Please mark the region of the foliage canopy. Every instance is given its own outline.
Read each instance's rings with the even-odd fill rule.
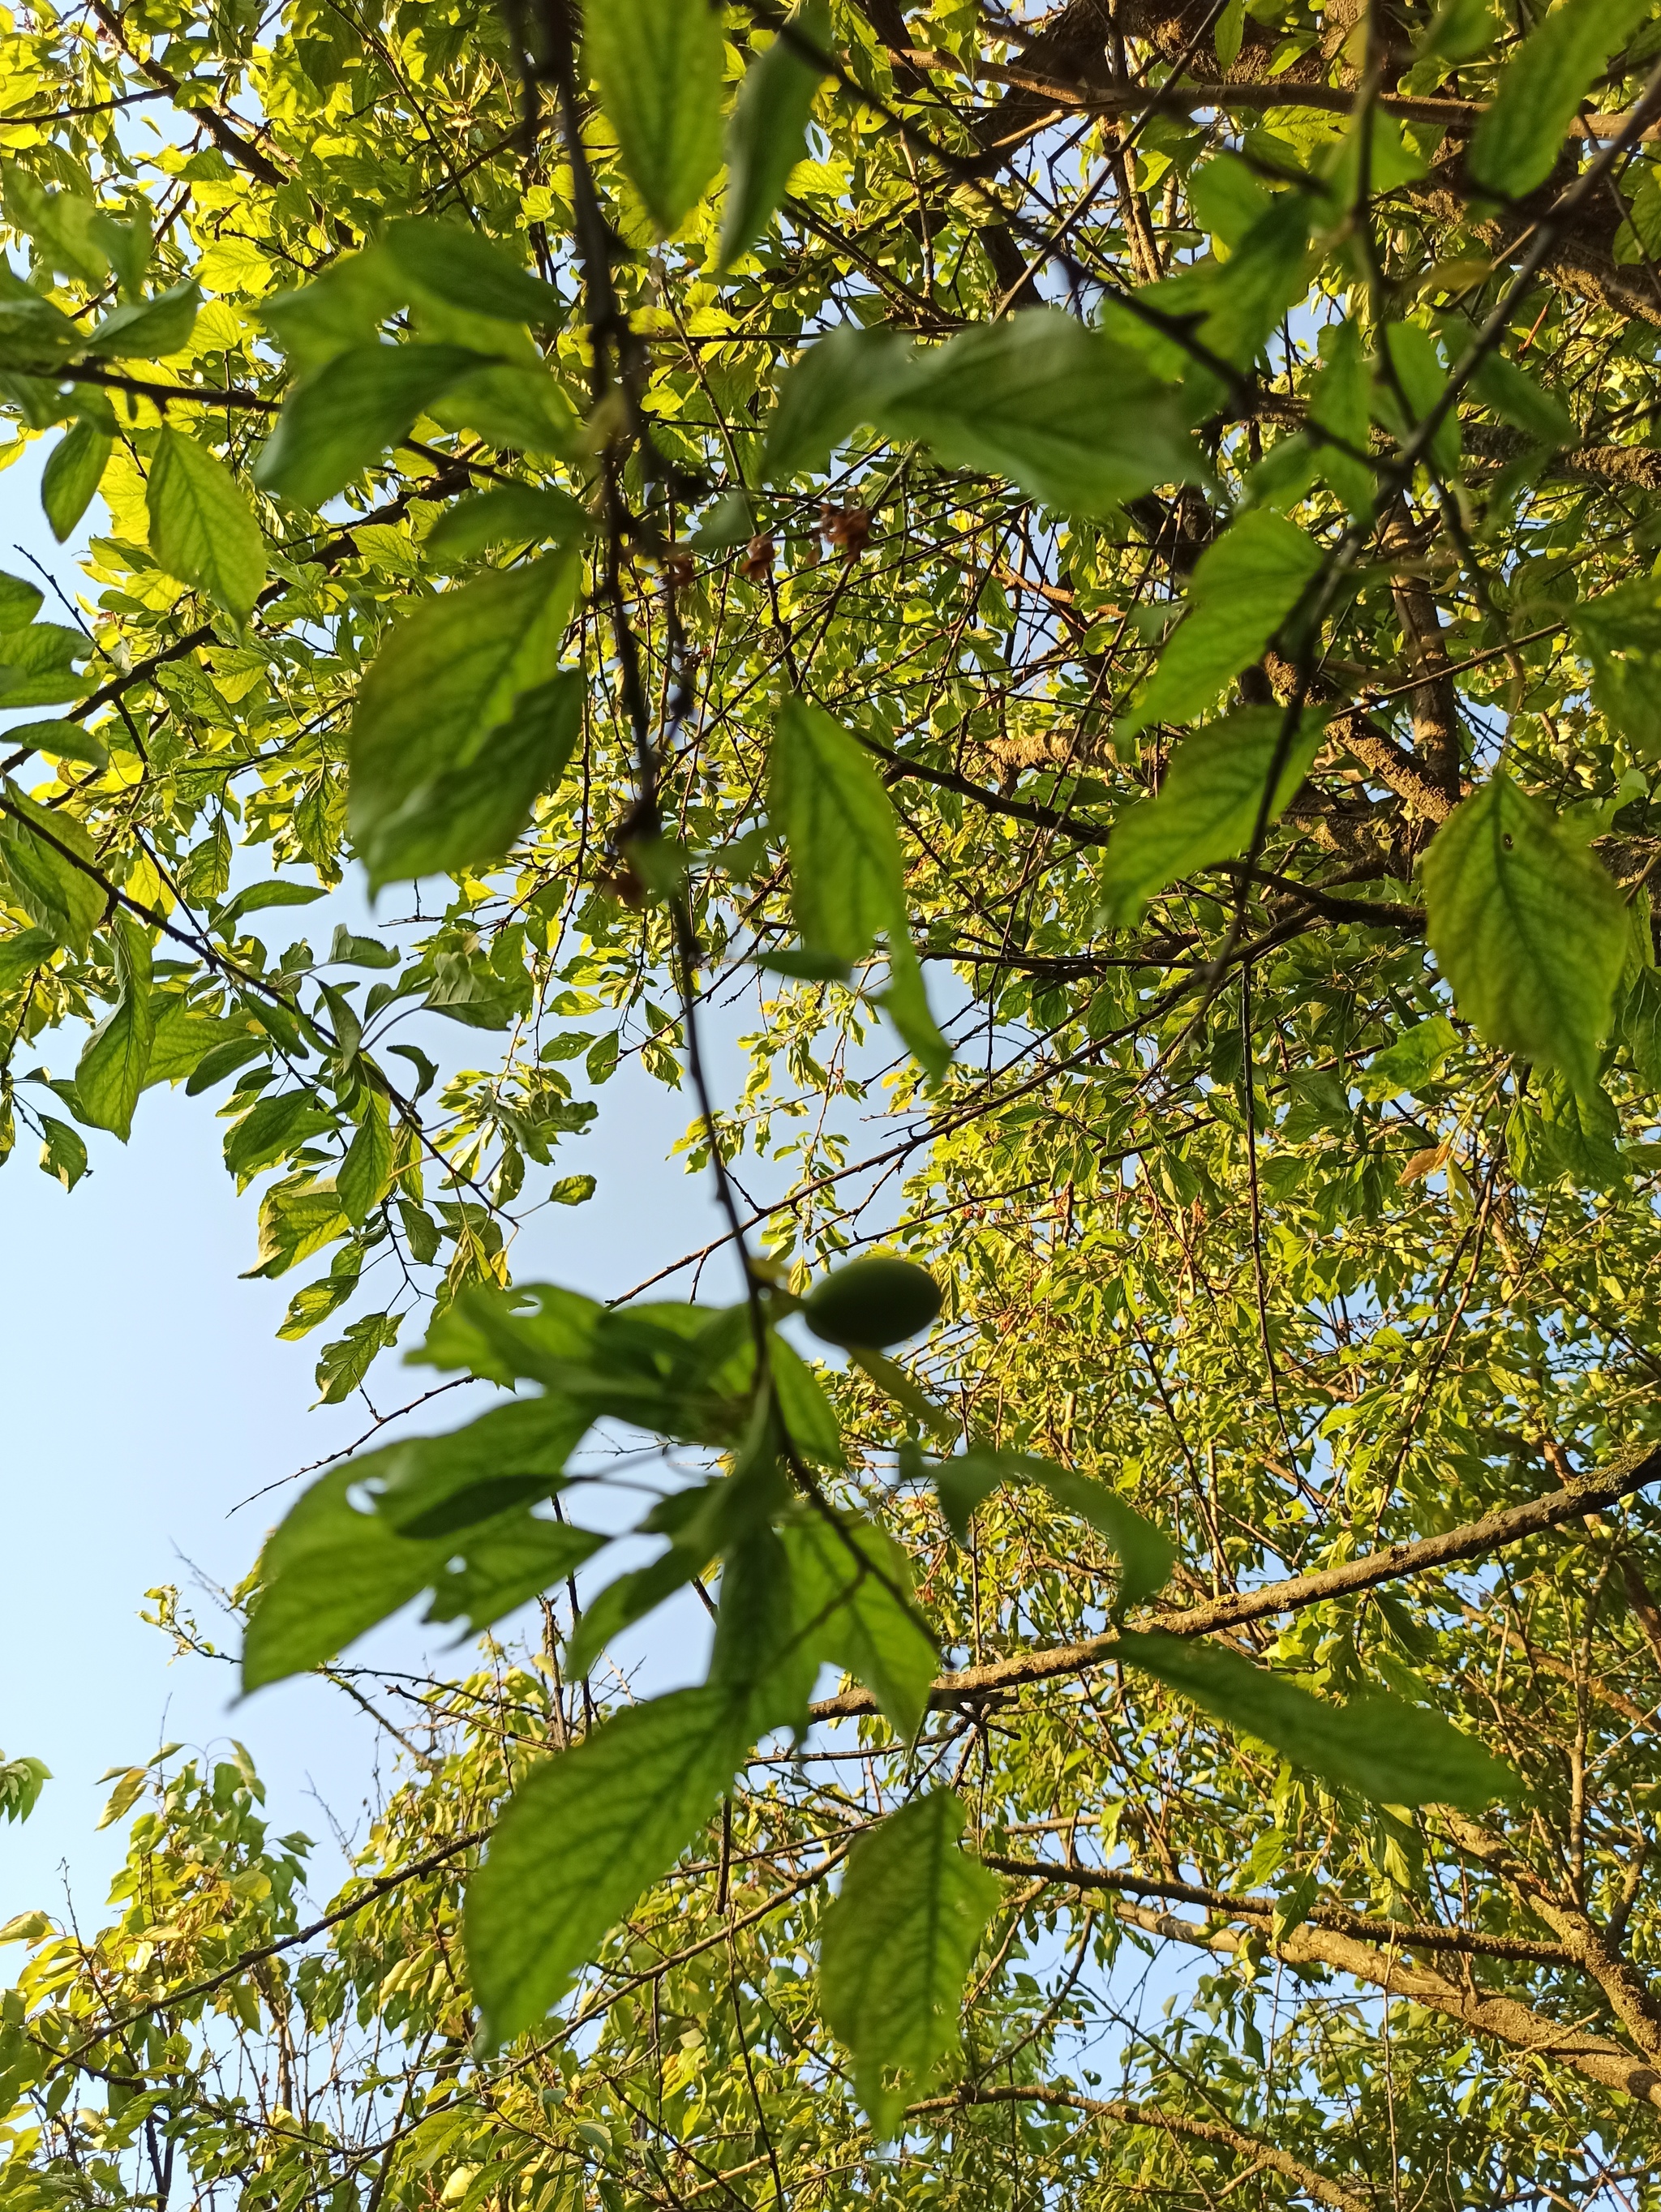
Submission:
[[[1651,0],[1062,4],[738,0],[338,0],[93,3],[10,17],[0,43],[0,404],[60,543],[92,529],[78,605],[1,577],[0,1152],[30,1152],[70,1191],[164,1082],[217,1102],[258,1275],[297,1280],[283,1334],[326,1330],[318,1388],[338,1402],[392,1349],[500,1395],[447,1432],[392,1425],[293,1504],[240,1594],[246,1687],[319,1668],[387,1711],[410,1762],[327,1910],[303,1909],[306,1838],[269,1835],[252,1764],[157,1758],[116,1781],[132,1849],[101,1932],[14,1919],[28,1959],[4,2001],[3,2208],[236,2200],[252,2212],[898,2201],[968,2206],[1659,2204],[1661,1891],[1652,1863],[1661,1651],[1658,1289],[1661,984],[1649,887],[1661,857],[1661,21]],[[513,1273],[518,1225],[595,1188],[571,1163],[624,1061],[688,1092],[687,1164],[718,1192],[734,1303],[684,1297],[688,1263],[615,1304]],[[344,1662],[356,1637],[421,1597],[486,1643],[474,1673],[393,1687]],[[689,1589],[714,1617],[706,1680],[636,1699],[610,1649]],[[291,937],[349,872],[412,914]],[[710,1037],[746,1006],[748,1080],[715,1096]],[[4,1769],[11,1817],[41,1786],[27,1759]],[[621,1528],[657,1547],[620,1572],[602,1555]]]

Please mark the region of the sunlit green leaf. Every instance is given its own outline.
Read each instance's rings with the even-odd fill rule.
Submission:
[[[1322,743],[1324,718],[1306,708],[1294,719],[1281,708],[1248,708],[1188,734],[1173,750],[1158,797],[1130,807],[1115,824],[1100,878],[1102,915],[1112,926],[1134,922],[1148,897],[1177,878],[1245,852],[1258,826],[1275,821],[1307,775]]]
[[[1133,699],[1116,732],[1122,742],[1155,722],[1185,723],[1212,706],[1226,684],[1262,652],[1297,604],[1321,563],[1321,550],[1305,533],[1281,514],[1259,508],[1240,517],[1201,556],[1189,586],[1185,616],[1164,647],[1156,668]]]
[[[214,599],[239,623],[248,619],[266,578],[265,541],[248,504],[225,465],[192,436],[165,426],[158,432],[146,486],[150,548],[162,568]]]
[[[974,1509],[1000,1485],[1034,1485],[1045,1490],[1063,1510],[1079,1516],[1102,1534],[1118,1554],[1121,1564],[1119,1605],[1127,1609],[1157,1594],[1168,1581],[1177,1553],[1165,1534],[1105,1485],[1037,1455],[974,1443],[965,1453],[936,1464],[933,1470],[942,1509],[958,1541],[964,1540]]]
[[[1529,33],[1500,75],[1494,98],[1479,121],[1467,158],[1473,178],[1499,192],[1517,198],[1543,182],[1554,167],[1566,132],[1592,83],[1647,12],[1647,0],[1564,0]]]
[[[319,507],[408,434],[418,415],[445,392],[482,365],[480,355],[459,346],[424,344],[355,346],[337,354],[299,386],[288,401],[256,467],[256,481],[271,495],[307,507]]]
[[[573,560],[557,556],[419,602],[396,628],[361,688],[351,727],[350,815],[354,835],[374,845],[385,835],[390,849],[370,863],[376,881],[405,860],[406,845],[421,859],[441,848],[443,824],[424,811],[423,795],[436,787],[459,793],[459,785],[441,782],[481,765],[474,782],[484,783],[489,772],[481,767],[505,745],[512,750],[512,805],[485,790],[476,797],[482,817],[467,821],[467,844],[489,826],[491,842],[511,814],[514,835],[560,746],[571,742],[570,708],[580,694],[580,678],[551,685],[577,580]],[[510,730],[526,694],[543,689],[545,720]],[[416,817],[405,834],[395,831],[400,811],[410,806]]]
[[[814,1513],[800,1520],[785,1532],[800,1620],[816,1656],[839,1667],[870,1689],[899,1735],[910,1738],[922,1724],[938,1662],[935,1646],[916,1607],[905,1554],[884,1531],[867,1521]]]
[[[110,931],[121,993],[113,1010],[91,1034],[77,1064],[75,1080],[83,1119],[127,1140],[137,1098],[145,1086],[155,1030],[151,989],[151,954],[148,933],[128,915],[117,915]]]
[[[704,0],[608,0],[607,6],[590,10],[586,20],[586,52],[598,82],[603,111],[617,134],[625,169],[661,234],[672,234],[712,179],[721,161],[721,105],[724,58],[721,12]]]
[[[1430,941],[1462,1012],[1490,1043],[1562,1070],[1582,1093],[1596,1083],[1597,1048],[1612,1024],[1614,995],[1625,963],[1628,936],[1621,896],[1608,874],[1569,826],[1561,824],[1501,769],[1448,818],[1421,863],[1426,890]]]
[[[678,1691],[618,1713],[579,1745],[539,1764],[520,1786],[496,1827],[484,1863],[469,1885],[464,1923],[468,1963],[490,2039],[499,2044],[540,2020],[648,1883],[671,1865],[709,1817],[745,1748],[742,1712],[727,1690],[713,1687]]]
[[[1518,1790],[1517,1777],[1475,1741],[1433,1711],[1384,1695],[1370,1695],[1335,1706],[1217,1643],[1180,1639],[1165,1633],[1124,1633],[1114,1649],[1121,1662],[1149,1674],[1217,1718],[1269,1744],[1289,1760],[1385,1805],[1447,1804],[1476,1809]]]
[[[959,2013],[970,1967],[1001,1891],[997,1879],[959,1849],[965,1810],[954,1790],[937,1789],[893,1812],[854,1846],[837,1899],[824,1919],[818,1990],[826,2021],[853,2057],[855,2088],[879,2137],[893,2135],[905,2102],[928,2087],[938,2067],[959,2045]]]
[[[113,437],[92,418],[83,416],[70,426],[48,457],[41,478],[41,502],[55,538],[61,543],[70,537],[97,490],[113,448]]]
[[[730,270],[764,231],[784,193],[791,169],[803,157],[807,125],[823,73],[782,34],[749,66],[727,136],[727,183],[720,239],[720,265]],[[807,0],[791,20],[797,29],[822,51],[829,51],[834,35],[825,0]]]

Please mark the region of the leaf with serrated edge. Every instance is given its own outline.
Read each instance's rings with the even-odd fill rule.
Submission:
[[[604,113],[616,131],[624,168],[662,234],[672,235],[713,179],[721,160],[721,110],[724,51],[721,11],[703,0],[609,0],[586,12],[586,52],[598,82]]]
[[[496,1826],[484,1862],[468,1886],[464,1924],[468,1963],[490,2042],[498,2045],[542,2019],[646,1887],[671,1867],[714,1812],[746,1747],[742,1704],[723,1686],[680,1690],[618,1713],[575,1747],[543,1762],[521,1784]]]
[[[818,1991],[826,2023],[853,2055],[855,2086],[879,2138],[892,2135],[906,2100],[920,2093],[959,2042],[959,2013],[969,1971],[985,1927],[1001,1895],[998,1879],[958,1847],[966,1815],[955,1791],[940,1789],[897,1809],[855,1844],[838,1896],[824,1917]]]
[[[1578,838],[1501,770],[1450,816],[1421,860],[1430,942],[1461,1011],[1489,1043],[1563,1071],[1583,1094],[1597,1083],[1597,1046],[1611,1028],[1615,993],[1625,965],[1628,933],[1621,895],[1604,868]]]
[[[1126,1632],[1114,1647],[1114,1657],[1151,1675],[1226,1723],[1256,1737],[1298,1765],[1384,1805],[1440,1803],[1475,1810],[1520,1788],[1510,1769],[1435,1713],[1391,1697],[1375,1694],[1335,1706],[1215,1643],[1182,1639],[1167,1634]]]
[[[146,486],[150,550],[165,572],[212,598],[240,623],[249,617],[266,578],[265,544],[250,506],[226,465],[192,437],[164,426],[158,433]]]
[[[1249,708],[1190,732],[1174,748],[1159,796],[1130,806],[1114,823],[1100,879],[1102,918],[1114,927],[1132,923],[1148,898],[1171,882],[1247,851],[1259,817],[1273,823],[1295,793],[1320,750],[1324,718],[1305,708],[1293,721],[1285,708]]]

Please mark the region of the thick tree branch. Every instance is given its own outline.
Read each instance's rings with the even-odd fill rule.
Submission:
[[[1644,1445],[1616,1458],[1607,1468],[1543,1495],[1416,1541],[1398,1543],[1323,1570],[1224,1596],[1191,1608],[1156,1612],[1155,1626],[1183,1638],[1212,1634],[1490,1554],[1612,1504],[1661,1480],[1661,1447]],[[1074,1675],[1114,1659],[1118,1637],[1111,1631],[1076,1643],[1024,1652],[942,1676],[930,1692],[930,1705],[938,1708],[968,1705],[991,1693]],[[879,1708],[868,1691],[855,1687],[817,1703],[811,1711],[818,1721],[874,1713]]]

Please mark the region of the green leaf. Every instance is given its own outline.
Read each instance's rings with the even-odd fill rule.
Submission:
[[[113,439],[94,420],[83,416],[71,425],[48,456],[41,479],[41,504],[55,538],[61,544],[70,536],[99,488],[113,448]]]
[[[689,542],[698,551],[724,550],[745,543],[754,532],[755,520],[750,501],[741,490],[730,490],[722,494],[705,513]]]
[[[1039,308],[964,331],[940,348],[918,350],[904,379],[878,390],[873,421],[886,435],[922,440],[946,464],[1004,474],[1059,514],[1098,514],[1158,484],[1199,481],[1205,472],[1199,452],[1187,435],[1179,395],[1153,375],[1135,353],[1057,309]]]
[[[49,377],[56,374],[58,363],[82,348],[85,337],[76,324],[45,298],[32,293],[21,297],[0,298],[0,369],[30,371]]]
[[[939,1657],[934,1642],[915,1610],[907,1556],[877,1525],[849,1515],[830,1520],[814,1513],[784,1531],[805,1638],[818,1659],[837,1666],[870,1689],[897,1733],[908,1741],[916,1735],[926,1713]]]
[[[1562,1071],[1583,1096],[1597,1083],[1597,1046],[1609,1032],[1629,939],[1620,891],[1570,827],[1561,824],[1500,769],[1444,823],[1421,860],[1430,943],[1462,1012],[1489,1043]]]
[[[891,1401],[901,1407],[914,1422],[950,1443],[957,1441],[960,1425],[957,1418],[938,1405],[922,1390],[903,1365],[880,1351],[870,1346],[849,1346],[848,1351],[852,1364],[864,1372]]]
[[[685,1587],[707,1563],[697,1552],[672,1545],[659,1559],[617,1577],[590,1600],[578,1621],[563,1657],[563,1669],[571,1680],[585,1680],[611,1640]]]
[[[463,1564],[447,1568],[438,1582],[425,1620],[433,1622],[465,1620],[467,1635],[477,1635],[538,1595],[567,1578],[611,1540],[605,1535],[524,1512],[508,1520],[493,1522],[457,1540]]]
[[[401,1607],[435,1580],[454,1547],[448,1538],[423,1543],[401,1536],[378,1514],[357,1510],[349,1495],[363,1478],[362,1462],[332,1469],[305,1492],[265,1544],[258,1569],[259,1588],[244,1642],[240,1679],[244,1693],[327,1662],[360,1635]]]
[[[1486,353],[1469,380],[1469,390],[1483,404],[1545,447],[1558,447],[1575,444],[1579,433],[1565,404],[1555,394],[1547,392],[1525,370],[1498,351]]]
[[[881,934],[896,940],[906,931],[904,869],[892,805],[869,758],[854,738],[823,710],[793,695],[782,708],[770,753],[770,816],[785,835],[790,860],[792,911],[808,950],[851,965],[870,952]]]
[[[818,1982],[824,2019],[852,2055],[855,2090],[879,2139],[895,2134],[906,2102],[927,2090],[940,2067],[959,2046],[959,2011],[969,1969],[1002,1892],[997,1878],[958,1848],[966,1815],[956,1792],[940,1788],[904,1806],[855,1843],[838,1895],[824,1917]]]
[[[44,1140],[40,1161],[40,1170],[61,1181],[66,1191],[71,1191],[88,1170],[88,1158],[85,1144],[73,1127],[52,1116],[42,1114],[39,1118]]]
[[[1634,977],[1620,1015],[1620,1032],[1630,1054],[1635,1073],[1640,1084],[1652,1093],[1661,1092],[1661,974],[1646,966]],[[3,963],[9,945],[0,945],[0,979],[5,973]],[[23,939],[10,940],[11,945],[21,945]]]
[[[96,325],[85,342],[85,352],[98,356],[156,360],[181,351],[189,343],[201,302],[200,285],[186,280],[147,301],[133,301],[116,307]]]
[[[929,1005],[921,964],[909,935],[895,935],[890,939],[890,982],[878,1000],[903,1040],[929,1078],[937,1083],[944,1079],[952,1061],[953,1049],[938,1027]]]
[[[0,705],[8,708],[62,702],[79,696],[88,687],[71,665],[75,659],[85,656],[89,648],[83,633],[65,625],[38,622],[27,629],[0,636]]]
[[[727,183],[720,239],[719,267],[728,271],[764,232],[784,195],[791,170],[805,154],[806,132],[815,96],[824,73],[780,34],[747,70],[727,135]],[[834,33],[824,0],[805,0],[790,20],[806,39],[828,51]]]
[[[1488,49],[1494,43],[1500,27],[1493,0],[1444,0],[1423,39],[1421,50],[1425,56],[1438,56],[1454,62],[1469,59]]]
[[[289,879],[274,878],[246,886],[218,907],[213,918],[216,932],[229,939],[240,921],[251,913],[274,908],[309,904],[328,895],[326,886],[307,884]]]
[[[1240,517],[1201,556],[1190,582],[1185,616],[1166,644],[1153,673],[1139,690],[1114,733],[1121,743],[1155,722],[1186,724],[1213,704],[1226,683],[1262,653],[1292,611],[1322,563],[1320,549],[1289,520],[1270,510],[1256,509]]]
[[[298,1341],[331,1316],[356,1290],[359,1278],[356,1266],[342,1273],[334,1272],[295,1292],[277,1334],[281,1340]]]
[[[1185,1640],[1165,1633],[1125,1633],[1119,1638],[1113,1656],[1160,1681],[1205,1711],[1269,1745],[1284,1756],[1328,1780],[1387,1806],[1439,1803],[1473,1809],[1517,1793],[1520,1786],[1511,1770],[1433,1711],[1383,1695],[1370,1695],[1339,1706],[1322,1699],[1216,1643]]]
[[[1144,1601],[1166,1585],[1176,1558],[1175,1548],[1164,1533],[1104,1485],[1042,1457],[975,1443],[964,1454],[939,1463],[932,1469],[943,1512],[959,1542],[964,1542],[973,1510],[993,1488],[1003,1484],[1033,1484],[1044,1489],[1063,1510],[1078,1516],[1103,1535],[1121,1559],[1118,1606],[1123,1610]]]
[[[1407,1092],[1417,1092],[1433,1079],[1443,1063],[1459,1044],[1457,1033],[1445,1016],[1437,1015],[1415,1025],[1391,1045],[1377,1053],[1354,1080],[1364,1098],[1375,1103]]]
[[[43,604],[43,594],[40,587],[28,580],[0,571],[0,633],[17,630],[32,623]]]
[[[298,1151],[311,1137],[334,1127],[333,1115],[320,1108],[315,1094],[307,1087],[258,1097],[248,1112],[236,1122],[224,1140],[223,1155],[227,1170],[236,1178],[240,1192],[263,1170]]]
[[[1244,0],[1229,0],[1216,20],[1214,33],[1214,46],[1220,73],[1226,78],[1238,58],[1243,40],[1244,12]]]
[[[366,344],[394,312],[407,302],[408,288],[384,250],[374,248],[343,257],[306,287],[268,297],[259,303],[259,318],[272,331],[297,375],[309,375],[347,348]]]
[[[230,1034],[205,1054],[186,1083],[186,1096],[195,1097],[210,1089],[269,1048],[265,1037],[246,1030],[241,1035]]]
[[[1661,757],[1661,579],[1644,575],[1577,605],[1570,614],[1573,634],[1592,669],[1591,692],[1593,702],[1612,726],[1643,759]]]
[[[1530,191],[1546,179],[1555,165],[1565,135],[1588,91],[1648,11],[1648,0],[1561,0],[1527,37],[1501,73],[1494,99],[1480,117],[1466,162],[1476,182],[1513,198]]]
[[[569,669],[517,696],[507,719],[488,732],[485,746],[463,761],[411,787],[390,811],[372,822],[360,805],[356,813],[360,854],[374,884],[484,866],[504,855],[528,826],[538,795],[555,789],[580,740],[587,684],[581,669]]]
[[[255,1266],[244,1273],[246,1278],[263,1277],[271,1280],[347,1231],[350,1226],[332,1182],[303,1172],[268,1189],[260,1205],[259,1246]]]
[[[587,58],[597,81],[605,115],[616,131],[624,169],[662,235],[672,235],[709,185],[721,162],[724,42],[721,9],[704,0],[609,0],[586,13]]]
[[[1188,179],[1189,203],[1197,225],[1231,251],[1237,249],[1270,207],[1273,196],[1254,166],[1241,155],[1226,150],[1194,167]]]
[[[239,623],[247,621],[266,579],[265,544],[250,507],[225,465],[194,439],[164,425],[158,432],[146,488],[150,550],[165,572],[212,598]]]
[[[497,446],[561,456],[580,466],[592,461],[583,432],[560,384],[543,368],[511,364],[474,370],[432,402],[429,410],[435,420],[447,428],[475,432]]]
[[[769,481],[824,470],[833,452],[861,424],[876,421],[885,394],[912,375],[911,348],[891,330],[846,324],[807,347],[782,380],[768,428],[763,459],[763,476]]]
[[[835,1412],[811,1369],[782,1338],[770,1331],[770,1358],[777,1410],[793,1447],[801,1455],[821,1465],[839,1468],[846,1464],[839,1427]],[[742,1373],[746,1384],[754,1370],[753,1358],[745,1361]]]
[[[1199,331],[1200,340],[1215,354],[1247,368],[1280,327],[1287,309],[1304,296],[1308,287],[1310,232],[1314,214],[1313,201],[1303,192],[1288,191],[1270,197],[1267,206],[1232,251],[1227,260],[1209,269],[1202,298],[1206,312]]]
[[[157,992],[154,1001],[155,1029],[144,1080],[147,1090],[164,1082],[173,1083],[193,1073],[211,1050],[218,1049],[228,1038],[240,1040],[246,1033],[235,1021],[217,1019],[195,1011],[183,996]]]
[[[1615,1105],[1599,1084],[1583,1093],[1576,1091],[1561,1074],[1552,1073],[1541,1080],[1536,1094],[1540,1109],[1540,1139],[1547,1165],[1555,1175],[1567,1177],[1577,1188],[1606,1191],[1618,1188],[1628,1178],[1628,1166],[1621,1149],[1621,1124]]]
[[[319,1405],[339,1404],[361,1386],[378,1354],[397,1342],[400,1316],[382,1312],[362,1316],[348,1325],[344,1338],[325,1347],[315,1368],[315,1380],[319,1391]]]
[[[151,998],[151,952],[148,933],[126,913],[117,914],[110,929],[122,992],[114,1009],[93,1032],[81,1054],[74,1079],[84,1121],[110,1131],[125,1143],[130,1135],[133,1112],[146,1080],[155,1029]]]
[[[728,1549],[722,1569],[709,1674],[711,1686],[726,1686],[745,1704],[748,1732],[757,1737],[780,1727],[804,1735],[809,1724],[808,1705],[819,1665],[799,1607],[789,1553],[776,1530],[764,1522],[749,1530]]]
[[[1431,415],[1444,394],[1448,381],[1441,354],[1432,334],[1415,323],[1399,323],[1389,325],[1384,332],[1386,357],[1402,395],[1400,398],[1382,373],[1375,386],[1375,407],[1379,417],[1403,444]],[[1429,457],[1444,478],[1456,475],[1460,463],[1460,430],[1457,407],[1448,408],[1432,439]]]
[[[51,757],[100,769],[107,763],[108,753],[100,739],[74,721],[54,719],[9,726],[3,735],[8,749],[35,750]]]
[[[540,1764],[522,1783],[496,1825],[484,1864],[469,1883],[464,1926],[469,1970],[484,2016],[485,2038],[498,2045],[539,2021],[648,1885],[669,1868],[709,1819],[746,1747],[741,1711],[724,1688],[680,1690],[618,1713],[577,1746]]]
[[[451,562],[468,561],[490,547],[503,544],[567,546],[586,537],[592,523],[587,511],[570,495],[559,490],[522,484],[503,484],[465,498],[438,519],[423,544],[425,555]]]
[[[353,837],[372,848],[381,830],[417,793],[478,763],[480,781],[493,772],[487,759],[526,693],[551,684],[578,580],[575,558],[566,554],[486,576],[418,603],[392,629],[360,690],[351,726],[349,813]],[[529,769],[529,741],[514,750],[521,791]],[[552,757],[553,737],[545,724],[541,762]]]
[[[43,807],[6,782],[3,788],[7,812],[0,823],[0,866],[30,920],[52,933],[56,939],[84,958],[94,931],[104,914],[108,895],[94,872],[96,866],[92,839],[82,824],[62,811]]]
[[[485,364],[487,356],[453,344],[370,344],[343,350],[301,383],[289,397],[255,468],[255,480],[265,492],[313,510],[339,492],[408,435],[417,416],[444,392]]]
[[[88,238],[106,254],[125,297],[137,298],[152,258],[154,241],[149,222],[142,216],[125,223],[101,209],[88,223]]]
[[[375,1510],[401,1534],[422,1540],[444,1538],[502,1514],[524,1509],[553,1495],[563,1486],[565,1467],[593,1420],[588,1409],[552,1393],[501,1404],[462,1429],[435,1437],[410,1438],[354,1462],[361,1480],[375,1498]]]
[[[387,1101],[384,1093],[371,1089],[364,1098],[362,1118],[335,1180],[342,1206],[349,1220],[356,1225],[363,1222],[386,1192],[391,1183],[394,1158]]]
[[[446,305],[471,313],[551,331],[560,329],[569,313],[569,306],[552,286],[526,271],[507,248],[456,222],[405,218],[390,224],[383,237],[383,252],[392,268],[410,284]]]
[[[52,931],[36,925],[0,939],[0,996],[11,994],[47,962],[59,942]]]
[[[1247,708],[1188,734],[1173,750],[1159,795],[1130,806],[1114,824],[1100,879],[1101,913],[1110,927],[1134,923],[1147,900],[1166,884],[1246,851],[1269,794],[1266,822],[1275,821],[1309,772],[1322,743],[1325,717],[1305,708],[1287,744],[1288,710],[1276,707]]]

